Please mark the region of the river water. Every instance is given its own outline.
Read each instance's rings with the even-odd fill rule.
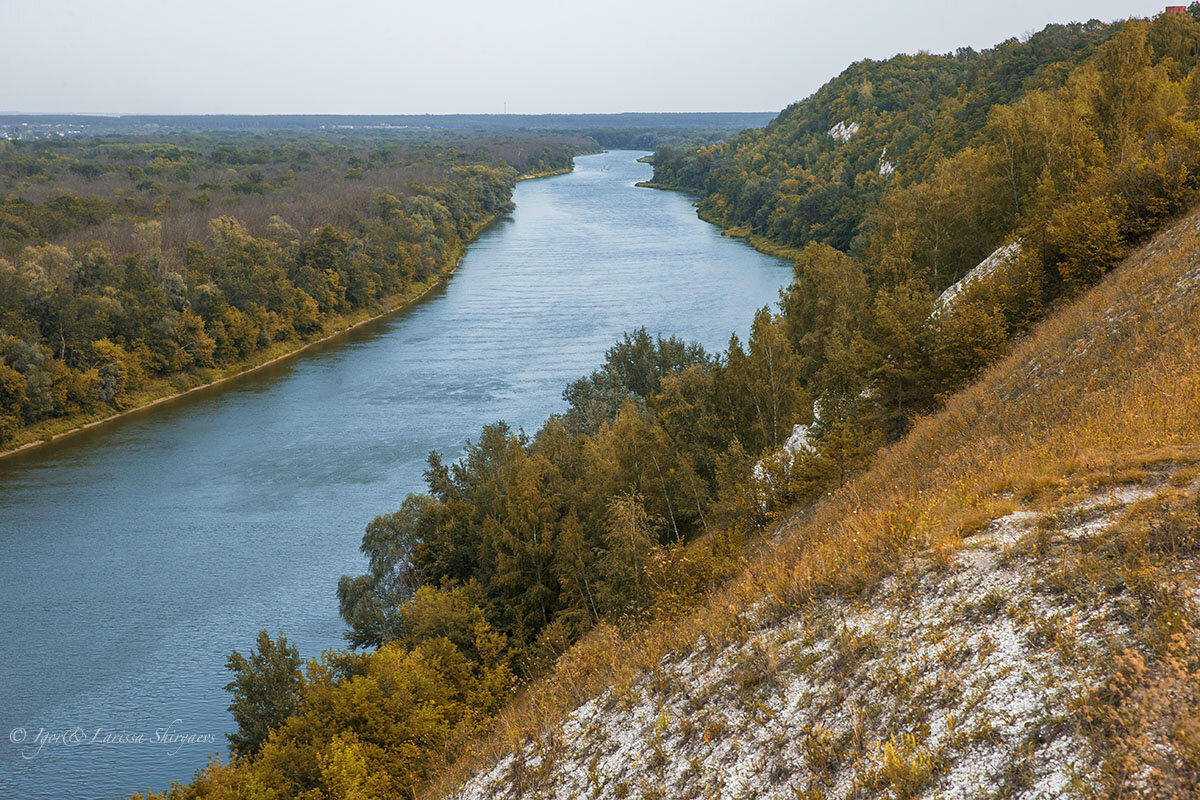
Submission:
[[[723,348],[733,330],[745,338],[755,308],[774,302],[791,269],[698,220],[686,196],[633,187],[651,174],[633,152],[620,151],[578,158],[574,173],[518,184],[513,215],[494,224],[472,244],[454,276],[413,308],[348,333],[280,364],[0,462],[0,798],[114,798],[188,779],[214,752],[226,753],[224,733],[231,728],[224,662],[231,649],[249,652],[258,629],[283,630],[307,658],[343,643],[334,590],[338,576],[363,571],[358,547],[365,523],[423,487],[421,474],[430,449],[454,458],[483,425],[501,419],[533,433],[549,413],[563,409],[563,385],[595,367],[620,333],[641,326]]]

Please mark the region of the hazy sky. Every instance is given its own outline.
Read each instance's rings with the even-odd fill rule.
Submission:
[[[1026,0],[885,2],[868,0],[853,3],[773,0],[423,0],[0,0],[3,75],[0,79],[0,111],[164,113],[500,113],[578,112],[775,110],[810,93],[852,61],[921,50],[945,52],[964,45],[980,48],[1041,28],[1045,23],[1151,15],[1162,10],[1162,2],[1098,0]]]

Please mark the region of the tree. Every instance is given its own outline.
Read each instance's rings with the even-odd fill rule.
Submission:
[[[827,433],[817,444],[817,454],[827,472],[827,479],[835,483],[841,483],[847,480],[857,471],[866,467],[883,442],[877,430],[853,418],[837,419],[830,425]]]
[[[638,493],[643,507],[656,526],[655,530],[662,542],[686,540],[696,529],[699,519],[703,516],[704,494],[700,489],[699,480],[690,464],[649,411],[639,409],[632,400],[626,400],[615,422],[596,437],[586,495],[592,498],[592,508],[604,515],[610,498],[632,490]]]
[[[884,430],[891,436],[898,436],[907,424],[908,416],[923,406],[931,396],[926,370],[929,351],[929,317],[933,298],[923,281],[910,281],[891,290],[881,291],[876,297],[873,312],[873,341],[878,349],[879,359],[873,371],[873,400],[881,409]]]
[[[484,538],[496,555],[495,570],[492,582],[512,625],[511,630],[522,641],[530,642],[540,629],[549,623],[557,605],[558,583],[552,573],[558,512],[558,499],[554,490],[555,477],[553,466],[542,456],[526,456],[518,447],[503,474],[504,503],[500,518],[489,517],[484,523]]]
[[[1147,129],[1153,121],[1175,110],[1165,107],[1167,82],[1151,64],[1151,54],[1147,40],[1147,25],[1135,21],[1126,24],[1118,34],[1102,48],[1099,60],[1099,89],[1096,108],[1102,134],[1111,151],[1124,155],[1136,146],[1136,137]]]
[[[1054,215],[1048,233],[1059,254],[1057,268],[1062,279],[1076,292],[1090,286],[1122,258],[1125,248],[1117,216],[1114,212],[1111,201],[1104,196],[1081,200],[1061,207]]]
[[[350,627],[345,636],[353,647],[378,646],[400,636],[403,624],[399,612],[400,606],[409,600],[422,581],[413,559],[422,538],[422,531],[429,527],[432,497],[409,494],[398,511],[378,516],[368,524],[360,548],[368,560],[368,573],[355,577],[343,576],[338,580],[337,593],[340,615]]]
[[[595,550],[587,542],[583,528],[576,514],[571,511],[564,520],[558,535],[553,567],[553,572],[560,586],[566,614],[577,627],[581,629],[600,621],[600,612],[597,599],[597,588],[599,581]]]
[[[426,585],[419,587],[411,599],[402,605],[399,610],[403,623],[399,644],[409,647],[415,647],[425,641],[440,638],[448,639],[465,654],[477,660],[481,657],[474,649],[477,627],[486,622],[481,607],[485,602],[483,589],[475,580],[461,585],[446,585],[437,588]]]
[[[943,398],[960,388],[977,375],[983,368],[992,363],[1002,354],[1007,343],[1007,332],[1003,315],[985,306],[982,302],[966,299],[937,317],[935,340],[931,356],[931,369],[937,385],[937,397]]]
[[[772,316],[764,307],[756,313],[751,330],[748,356],[745,361],[747,390],[754,403],[756,438],[767,448],[779,445],[790,435],[795,424],[810,421],[812,400],[800,384],[801,362],[785,333],[783,320]]]
[[[806,384],[825,365],[827,357],[827,343],[830,339],[845,338],[849,332],[863,329],[869,311],[871,295],[862,266],[852,258],[826,245],[813,244],[807,247],[795,265],[792,283],[783,291],[781,304],[784,322],[794,350],[801,359],[799,379]]]
[[[22,418],[22,409],[26,402],[26,378],[20,372],[0,360],[0,444],[6,443],[15,435]]]
[[[602,536],[605,548],[600,560],[603,579],[600,589],[602,607],[609,613],[620,614],[644,608],[649,597],[644,571],[655,544],[652,532],[653,524],[643,505],[641,496],[634,492],[628,492],[612,499],[608,506],[606,522]]]
[[[272,730],[280,725],[297,710],[298,698],[303,685],[298,649],[281,634],[273,641],[266,630],[259,630],[256,649],[247,657],[234,650],[227,659],[226,668],[234,673],[234,679],[224,688],[234,696],[229,708],[238,726],[237,732],[227,734],[231,749],[238,756],[245,757],[257,753],[267,740]]]
[[[175,354],[176,368],[182,370],[193,366],[208,367],[213,365],[216,341],[206,333],[203,319],[192,312],[189,308],[185,308],[180,314],[175,330],[176,339],[178,344]]]
[[[587,377],[572,382],[563,392],[563,399],[570,405],[563,419],[570,431],[595,435],[605,423],[613,421],[625,400],[631,397],[641,401],[661,390],[663,379],[695,365],[709,365],[711,360],[699,344],[675,338],[651,337],[644,327],[631,332],[625,332],[622,340],[607,351],[604,366]]]

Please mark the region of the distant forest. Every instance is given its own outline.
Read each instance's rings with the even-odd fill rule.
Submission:
[[[747,129],[762,127],[775,116],[775,112],[719,112],[699,113],[548,114],[538,115],[498,114],[419,115],[44,115],[0,114],[0,135],[31,137],[93,135],[158,135],[195,132],[255,132],[306,131],[353,132],[362,136],[371,131],[389,136],[414,135],[427,138],[438,133],[548,133],[589,137],[605,148],[652,149],[664,145],[691,146],[716,143]]]
[[[456,134],[453,141],[385,138],[315,132],[275,132],[267,134],[190,133],[153,137],[72,137],[0,142],[0,449],[40,438],[259,363],[420,294],[455,264],[463,247],[484,224],[506,210],[518,175],[568,171],[575,153],[597,149],[591,139],[544,134]]]

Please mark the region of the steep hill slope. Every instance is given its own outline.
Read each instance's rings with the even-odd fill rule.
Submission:
[[[744,226],[779,243],[801,247],[814,239],[848,251],[865,213],[895,181],[911,182],[926,179],[939,161],[976,142],[994,106],[1013,102],[1032,90],[1061,87],[1069,73],[1122,28],[1120,23],[1091,22],[1051,25],[1022,41],[1012,39],[980,52],[964,47],[950,54],[901,54],[883,61],[862,60],[853,64],[810,96],[787,107],[763,129],[747,131],[729,141],[688,152],[667,148],[655,155],[655,182],[691,190],[704,194],[701,207],[707,218],[724,226]]]
[[[1200,529],[1200,212],[1195,212],[1145,244],[1087,294],[1040,324],[1010,355],[878,457],[872,468],[786,525],[736,580],[693,615],[633,634],[602,625],[503,715],[496,735],[455,797],[1004,797],[1195,796],[1200,786],[1200,641],[1197,623]]]
[[[789,337],[803,363],[798,382],[822,404],[824,428],[862,424],[891,439],[907,429],[911,412],[927,413],[974,376],[1062,299],[1080,293],[1195,201],[1200,183],[1200,21],[1192,12],[1116,23],[1053,25],[1023,42],[1007,42],[983,53],[961,51],[952,56],[902,55],[884,62],[857,62],[811,97],[788,108],[762,131],[749,131],[717,148],[655,154],[655,184],[695,188],[702,217],[797,260],[796,283],[783,303]],[[955,314],[927,317],[936,299],[983,261],[986,272],[990,253],[1005,263],[1006,278],[959,292]]]

